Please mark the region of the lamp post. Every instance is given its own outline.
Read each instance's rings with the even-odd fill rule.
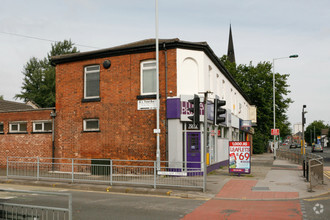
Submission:
[[[306,107],[306,105],[303,105],[302,114],[302,144],[303,146],[301,147],[302,151],[302,154],[306,155],[305,154],[305,149],[306,151],[305,147],[305,143],[304,128],[304,124],[306,123],[305,114],[306,113],[308,113],[304,110]]]
[[[285,57],[275,58],[273,60],[273,115],[274,129],[276,129],[276,122],[275,115],[276,117],[275,110],[275,67],[274,63],[275,65],[275,60],[290,58],[298,58],[298,55],[294,54],[296,55],[290,55],[289,57]],[[274,149],[274,161],[276,158],[276,146],[277,148],[276,140],[276,136],[274,135],[273,147]]]

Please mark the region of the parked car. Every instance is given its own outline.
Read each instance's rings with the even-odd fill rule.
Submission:
[[[289,148],[291,149],[292,148],[296,148],[296,144],[295,143],[291,143],[293,144],[290,144]]]
[[[323,148],[321,144],[314,144],[312,147],[312,153],[316,151],[323,152]]]

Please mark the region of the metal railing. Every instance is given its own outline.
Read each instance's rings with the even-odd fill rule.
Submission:
[[[324,184],[324,164],[323,158],[322,156],[310,153],[307,153],[306,156],[307,165],[306,163],[307,169],[306,168],[307,172],[306,178],[308,182],[309,180],[310,185],[309,190],[312,191],[312,188],[317,185],[322,184]]]
[[[324,184],[323,159],[323,157],[316,154],[310,153],[306,153],[304,157],[300,152],[289,151],[291,150],[278,149],[276,152],[277,157],[284,159],[287,159],[293,162],[298,164],[302,164],[303,171],[303,175],[310,184],[309,189],[311,192],[313,187],[319,184]]]
[[[301,154],[301,153],[296,152],[288,150],[282,149],[277,149],[276,152],[276,156],[283,159],[286,159],[293,162],[297,164],[301,164],[303,160],[303,158]]]
[[[46,219],[53,220],[72,220],[72,194],[68,193],[46,192],[34,191],[12,190],[6,189],[0,189],[0,219],[25,220],[42,220]],[[45,196],[45,199],[50,200],[50,197],[60,197],[65,199],[67,203],[67,207],[65,207],[65,203],[61,202],[62,207],[56,206],[58,207],[51,206],[39,205],[43,202],[38,201],[41,196]],[[31,204],[34,198],[26,199],[29,196],[36,198],[35,201],[36,204]],[[8,199],[8,202],[3,202]],[[28,202],[30,204],[25,204]],[[24,197],[24,199],[21,198]]]
[[[139,160],[122,160],[100,159],[60,158],[19,157],[7,157],[7,178],[29,178],[37,180],[51,180],[71,182],[81,182],[100,183],[112,185],[117,184],[146,185],[156,188],[157,186],[178,187],[204,189],[203,181],[202,163],[198,162],[175,162],[161,161],[158,171],[156,161]]]

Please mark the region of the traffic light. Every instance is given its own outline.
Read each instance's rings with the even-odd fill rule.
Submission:
[[[192,116],[188,116],[188,117],[192,122],[193,120],[193,124],[198,125],[200,121],[199,119],[200,117],[200,100],[199,96],[195,94],[194,97],[195,98],[187,101],[193,105],[193,107],[192,108],[188,108],[189,111],[193,113],[193,115]]]
[[[221,107],[225,105],[226,105],[226,101],[224,100],[215,99],[214,102],[214,124],[217,125],[221,123],[225,122],[226,119],[225,116],[221,116],[226,113],[226,109],[222,108]]]

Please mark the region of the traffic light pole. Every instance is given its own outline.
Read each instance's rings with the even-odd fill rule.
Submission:
[[[209,91],[208,91],[204,93],[204,136],[203,153],[203,164],[204,168],[203,175],[203,192],[207,191],[206,190],[206,182],[207,172],[206,155],[207,137],[207,99]]]

